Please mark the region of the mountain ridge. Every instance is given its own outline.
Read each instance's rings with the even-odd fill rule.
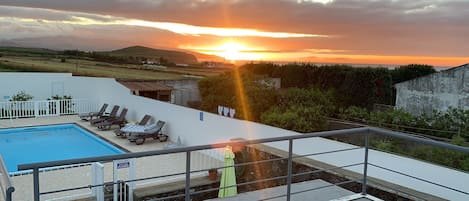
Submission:
[[[77,50],[91,52],[109,52],[130,47],[139,46],[158,50],[169,51],[173,51],[185,53],[190,54],[196,57],[197,61],[225,61],[222,57],[195,52],[190,50],[160,46],[150,46],[142,45],[138,43],[134,43],[127,41],[123,41],[108,39],[93,39],[80,37],[62,36],[56,36],[54,37],[36,37],[26,38],[4,39],[0,39],[0,46],[7,47],[16,47],[29,48],[48,49],[57,51],[70,50]]]
[[[166,50],[162,49],[158,49],[137,45],[136,46],[132,46],[114,50],[105,52],[98,52],[101,53],[108,54],[114,56],[123,56],[144,57],[149,59],[158,60],[162,57],[170,62],[178,63],[191,64],[198,63],[197,59],[194,55],[180,51]]]

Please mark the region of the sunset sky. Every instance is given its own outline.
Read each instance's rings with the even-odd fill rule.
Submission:
[[[0,44],[23,44],[61,49],[108,50],[134,45],[141,45],[160,48],[183,49],[201,53],[218,55],[230,60],[305,61],[323,63],[396,64],[423,63],[439,66],[455,66],[469,62],[469,0],[77,0],[73,1],[61,0],[0,0]]]

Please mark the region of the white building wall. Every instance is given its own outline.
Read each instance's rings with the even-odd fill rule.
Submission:
[[[14,95],[21,91],[23,91],[33,96],[33,100],[45,100],[55,95],[70,95],[74,98],[84,98],[97,97],[97,86],[96,82],[104,78],[73,77],[71,73],[0,73],[0,101],[6,101]],[[89,82],[91,78],[93,82]]]
[[[443,71],[412,80],[396,84],[396,106],[405,110],[415,115],[419,115],[422,113],[430,113],[434,110],[441,111],[447,111],[449,107],[464,109],[469,109],[469,64],[466,65]]]

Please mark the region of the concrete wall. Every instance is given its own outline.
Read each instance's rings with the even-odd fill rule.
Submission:
[[[401,83],[396,84],[396,88],[397,92],[396,97],[396,106],[405,110],[415,115],[418,115],[422,113],[430,113],[434,110],[445,111],[450,107],[458,108],[468,110],[469,108],[469,65],[463,66],[448,70],[443,71],[419,78]]]
[[[55,95],[70,95],[74,98],[83,98],[96,97],[98,92],[94,89],[98,88],[95,83],[89,82],[87,77],[72,77],[72,73],[0,73],[0,101],[6,101],[14,95],[21,91],[23,91],[33,96],[33,100],[45,100]],[[94,78],[94,80],[104,79],[102,78]]]
[[[200,101],[200,94],[198,86],[198,80],[194,80],[190,79],[192,80],[164,80],[158,81],[161,83],[174,88],[172,92],[174,96],[174,104],[185,106],[188,106],[188,102],[193,101]]]

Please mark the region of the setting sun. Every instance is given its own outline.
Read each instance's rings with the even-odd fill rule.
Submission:
[[[253,60],[258,60],[265,59],[265,55],[262,51],[265,49],[251,47],[239,42],[230,40],[217,45],[206,47],[200,47],[182,46],[179,48],[186,49],[190,49],[201,53],[219,56],[222,57],[228,61]]]
[[[248,47],[241,43],[234,41],[229,41],[217,46],[210,48],[213,51],[207,53],[215,55],[220,56],[230,61],[247,60],[258,60],[263,58],[263,57],[262,53],[255,52],[259,50],[260,49],[252,48]]]
[[[243,45],[237,43],[231,42],[227,42],[229,43],[222,44],[219,48],[219,53],[218,55],[223,57],[228,60],[245,60],[245,58],[242,58],[247,56],[246,53],[242,52],[242,51],[246,50],[246,47]]]

